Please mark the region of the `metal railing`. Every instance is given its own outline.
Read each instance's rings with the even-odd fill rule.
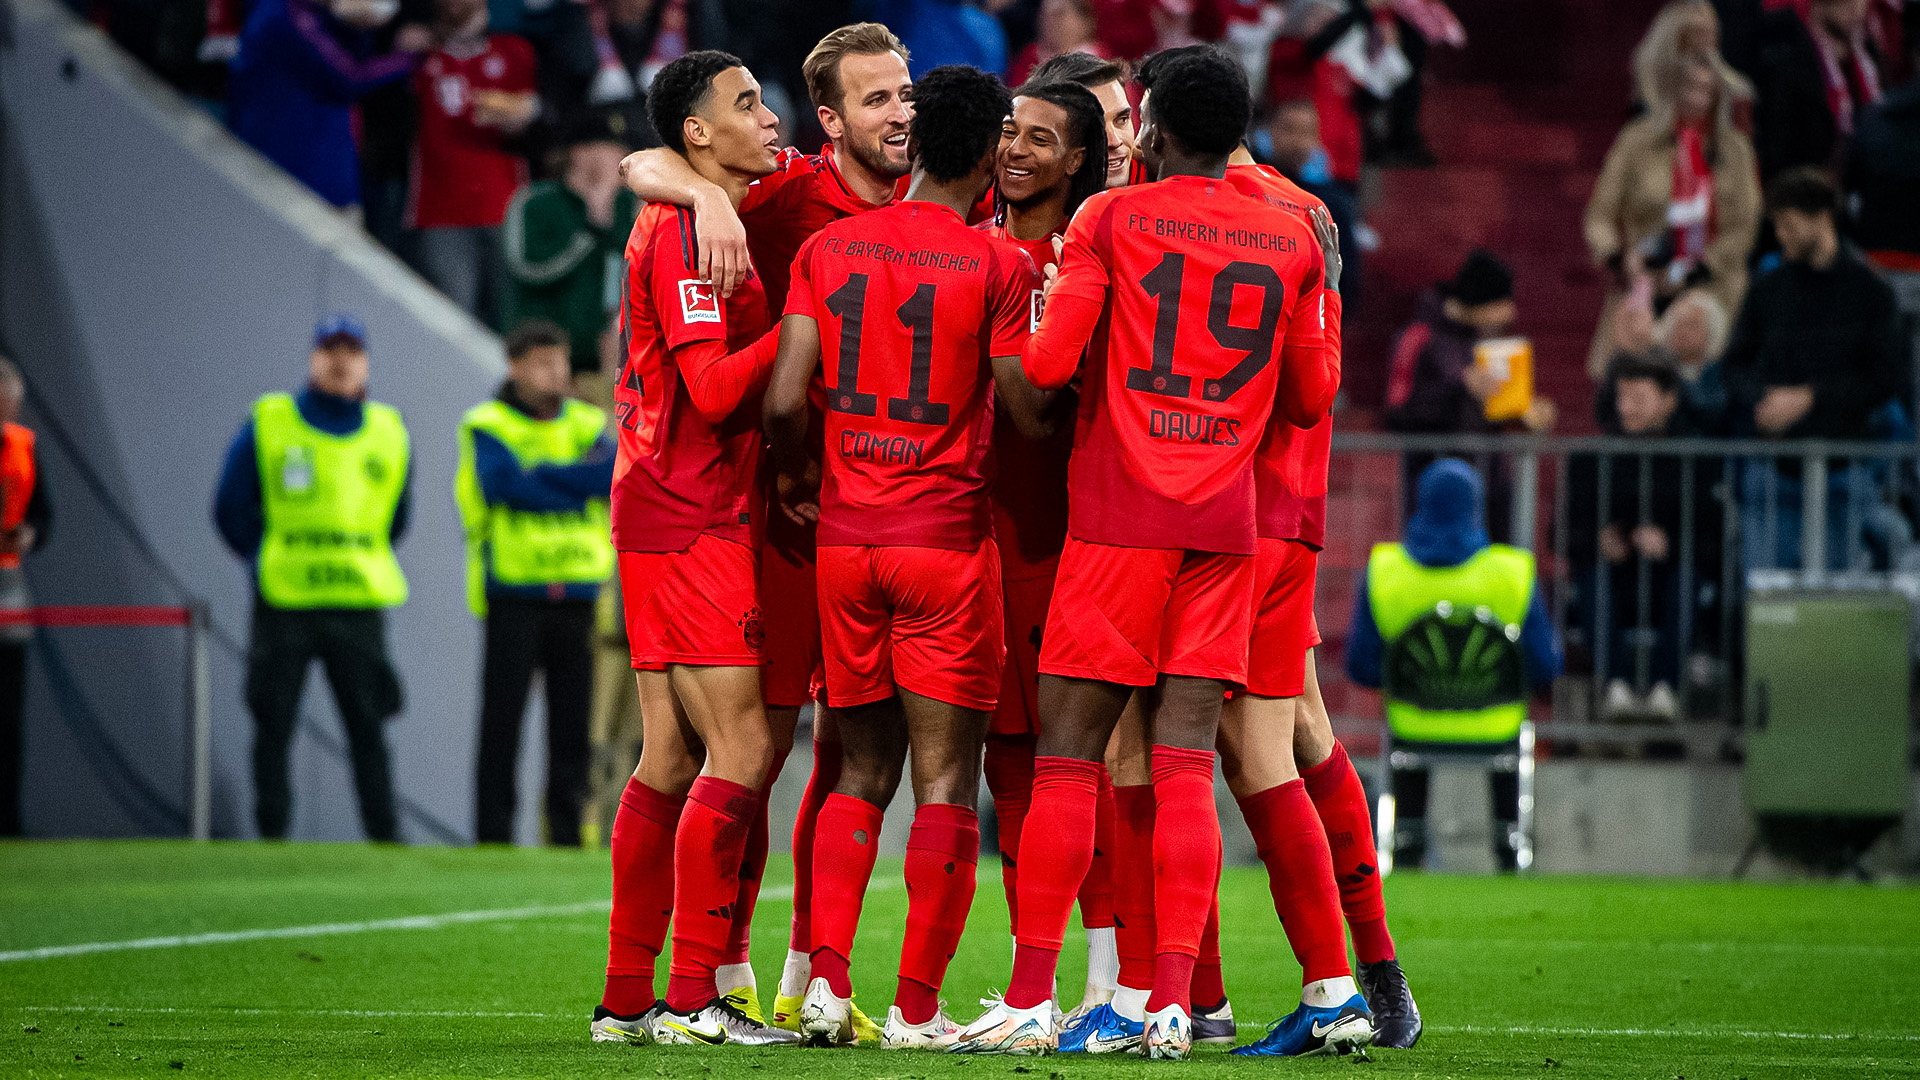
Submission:
[[[1538,729],[1541,739],[1684,744],[1697,750],[1722,744],[1739,720],[1740,614],[1749,583],[1894,587],[1873,571],[1920,570],[1914,523],[1920,504],[1920,444],[1906,442],[1777,441],[1736,439],[1335,433],[1322,589],[1363,566],[1371,543],[1401,538],[1417,467],[1436,457],[1457,457],[1476,465],[1488,483],[1489,529],[1496,539],[1535,551],[1555,622],[1592,678],[1588,693],[1556,694],[1557,714]],[[1600,724],[1609,682],[1624,681],[1638,698],[1668,679],[1686,717],[1723,722],[1714,726]],[[1654,525],[1664,539],[1663,558],[1633,544],[1623,559],[1617,541],[1640,525]],[[1615,527],[1613,550],[1604,551],[1600,531]],[[1346,610],[1320,612],[1343,627]]]
[[[0,608],[0,626],[28,626],[36,628],[124,628],[180,626],[185,632],[185,729],[182,740],[187,752],[183,780],[186,791],[188,836],[196,840],[212,839],[212,742],[211,669],[208,648],[209,617],[203,604],[184,606],[121,606],[77,605]]]

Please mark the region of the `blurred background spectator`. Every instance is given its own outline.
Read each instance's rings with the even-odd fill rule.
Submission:
[[[860,18],[884,24],[891,29],[911,53],[910,70],[915,78],[936,67],[952,64],[968,64],[989,72],[1005,73],[1009,55],[1005,30],[995,17],[970,0],[864,0],[855,6]]]
[[[1767,26],[1756,78],[1759,94],[1757,149],[1762,178],[1768,180],[1789,168],[1808,165],[1837,170],[1843,161],[1860,112],[1878,102],[1883,94],[1879,34],[1869,30],[1875,0],[1805,0],[1773,13]]]
[[[1301,98],[1275,104],[1265,123],[1256,128],[1249,141],[1256,160],[1272,167],[1325,203],[1339,231],[1342,262],[1341,289],[1343,318],[1361,304],[1365,254],[1360,244],[1358,202],[1352,193],[1332,180],[1327,154],[1319,139],[1319,115],[1312,100]]]
[[[1577,454],[1570,458],[1568,552],[1584,637],[1590,642],[1599,632],[1609,633],[1606,669],[1595,673],[1605,684],[1601,715],[1609,719],[1638,718],[1669,721],[1678,720],[1683,641],[1679,634],[1681,604],[1695,604],[1694,626],[1713,627],[1717,622],[1704,616],[1719,583],[1720,521],[1712,492],[1721,467],[1716,459],[1623,453],[1610,455]],[[1604,433],[1635,439],[1694,437],[1703,434],[1683,397],[1683,384],[1671,355],[1654,348],[1641,353],[1619,353],[1608,366],[1600,425]],[[1683,596],[1679,567],[1687,519],[1692,518],[1691,589]],[[1600,471],[1607,472],[1606,499],[1602,505]],[[1640,600],[1643,587],[1648,602],[1643,623]],[[1683,469],[1692,471],[1690,490],[1683,480]],[[1605,590],[1604,612],[1596,591]]]
[[[1627,124],[1610,150],[1586,212],[1585,236],[1594,259],[1608,269],[1610,284],[1588,358],[1589,373],[1599,378],[1608,360],[1619,349],[1640,347],[1638,338],[1683,290],[1702,288],[1726,310],[1736,309],[1747,284],[1746,260],[1756,237],[1761,202],[1751,142],[1733,123],[1733,102],[1726,82],[1712,61],[1684,53],[1666,69],[1643,73],[1642,93],[1648,95],[1646,113]]]
[[[417,255],[422,274],[459,306],[489,325],[499,326],[506,282],[500,254],[499,228],[514,192],[527,181],[527,165],[511,143],[534,120],[538,106],[534,52],[525,40],[509,34],[489,34],[486,0],[435,0],[437,48],[426,56],[414,78],[419,114],[409,225],[418,230]]]
[[[1041,0],[1036,27],[1036,37],[1017,52],[1007,72],[1007,83],[1014,88],[1026,82],[1033,69],[1055,56],[1071,52],[1083,52],[1103,58],[1107,56],[1097,40],[1092,0]]]
[[[623,275],[620,271],[627,237],[638,211],[638,200],[620,180],[619,163],[630,147],[614,129],[625,122],[626,113],[601,111],[576,119],[563,138],[560,179],[534,182],[516,193],[508,209],[502,235],[509,285],[505,322],[516,326],[528,319],[545,319],[561,327],[568,335],[571,370],[577,375],[613,366],[611,338]]]
[[[359,158],[353,131],[352,105],[366,93],[408,76],[433,39],[429,31],[415,24],[400,28],[393,52],[375,55],[373,31],[391,20],[398,9],[397,0],[336,0],[329,6],[314,0],[256,0],[239,36],[238,50],[230,65],[228,119],[234,133],[338,208],[360,204]]]
[[[1803,167],[1784,172],[1768,187],[1767,208],[1781,246],[1782,264],[1756,279],[1736,321],[1723,363],[1733,432],[1763,438],[1862,440],[1893,433],[1885,408],[1909,383],[1893,292],[1837,233],[1837,191],[1819,170]],[[1800,561],[1800,461],[1752,464],[1742,474],[1747,567],[1798,568]],[[1835,470],[1829,479],[1827,556],[1832,568],[1843,568],[1851,538],[1844,530],[1863,519],[1858,507],[1848,506],[1871,489],[1860,464]]]

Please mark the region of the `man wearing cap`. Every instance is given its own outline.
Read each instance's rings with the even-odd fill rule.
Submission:
[[[315,329],[307,386],[297,394],[271,393],[260,398],[230,446],[215,495],[214,520],[227,546],[253,566],[256,590],[249,649],[246,694],[256,727],[253,763],[258,831],[265,838],[285,838],[291,809],[288,758],[310,661],[321,660],[347,733],[363,828],[370,840],[397,840],[390,766],[382,724],[402,708],[401,688],[386,647],[384,610],[404,603],[408,589],[392,550],[409,523],[411,487],[409,437],[397,410],[366,399],[369,367],[366,330],[355,316],[336,313],[323,318]]]
[[[602,371],[602,337],[608,333],[625,276],[621,269],[625,245],[638,209],[638,198],[622,184],[618,166],[627,149],[626,118],[619,112],[593,112],[566,127],[560,178],[522,186],[510,202],[501,234],[510,283],[504,326],[514,327],[531,318],[547,319],[568,331],[571,369],[576,375]],[[605,349],[609,371],[619,363],[610,347]]]

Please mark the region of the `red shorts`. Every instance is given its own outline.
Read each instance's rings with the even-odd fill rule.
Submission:
[[[822,632],[828,694],[836,708],[881,701],[900,689],[961,707],[991,711],[997,702],[1005,653],[999,555],[992,539],[986,539],[974,552],[903,546],[823,545],[817,548]]]
[[[1068,537],[1063,552],[1041,647],[1039,670],[1043,673],[1136,686],[1153,686],[1160,674],[1213,678],[1241,686],[1246,679],[1255,567],[1254,556],[1095,544]]]
[[[755,552],[745,545],[704,534],[680,552],[619,552],[619,569],[633,668],[659,671],[670,664],[726,666],[760,666],[764,637],[755,586]]]
[[[796,708],[810,703],[824,680],[815,562],[811,546],[801,549],[766,544],[761,547],[759,562],[759,598],[766,639],[764,646],[763,695],[766,706]]]
[[[1304,694],[1306,651],[1320,642],[1314,614],[1315,578],[1318,554],[1307,544],[1294,540],[1260,538],[1255,559],[1255,585],[1252,628],[1246,686],[1248,693],[1273,698],[1297,697]]]
[[[1000,735],[1038,734],[1037,679],[1040,648],[1054,586],[1054,574],[1003,581],[1006,655],[998,705],[990,719],[989,734]]]

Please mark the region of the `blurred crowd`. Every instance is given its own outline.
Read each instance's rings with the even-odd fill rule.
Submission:
[[[1466,43],[1460,23],[1440,0],[728,0],[98,0],[88,13],[129,50],[224,118],[235,133],[363,225],[454,301],[502,333],[530,316],[550,319],[569,329],[576,370],[596,370],[610,353],[608,263],[618,258],[637,206],[620,188],[616,166],[623,152],[658,144],[646,120],[645,99],[654,73],[687,50],[720,47],[741,57],[760,78],[788,143],[810,151],[823,140],[799,71],[807,48],[827,30],[860,19],[885,22],[906,42],[915,74],[946,63],[969,62],[1016,85],[1045,60],[1070,51],[1132,61],[1172,44],[1222,42],[1243,62],[1262,101],[1250,143],[1257,155],[1327,201],[1347,239],[1348,307],[1356,304],[1363,250],[1375,243],[1358,210],[1362,165],[1430,166],[1434,159],[1417,123],[1427,49]]]

